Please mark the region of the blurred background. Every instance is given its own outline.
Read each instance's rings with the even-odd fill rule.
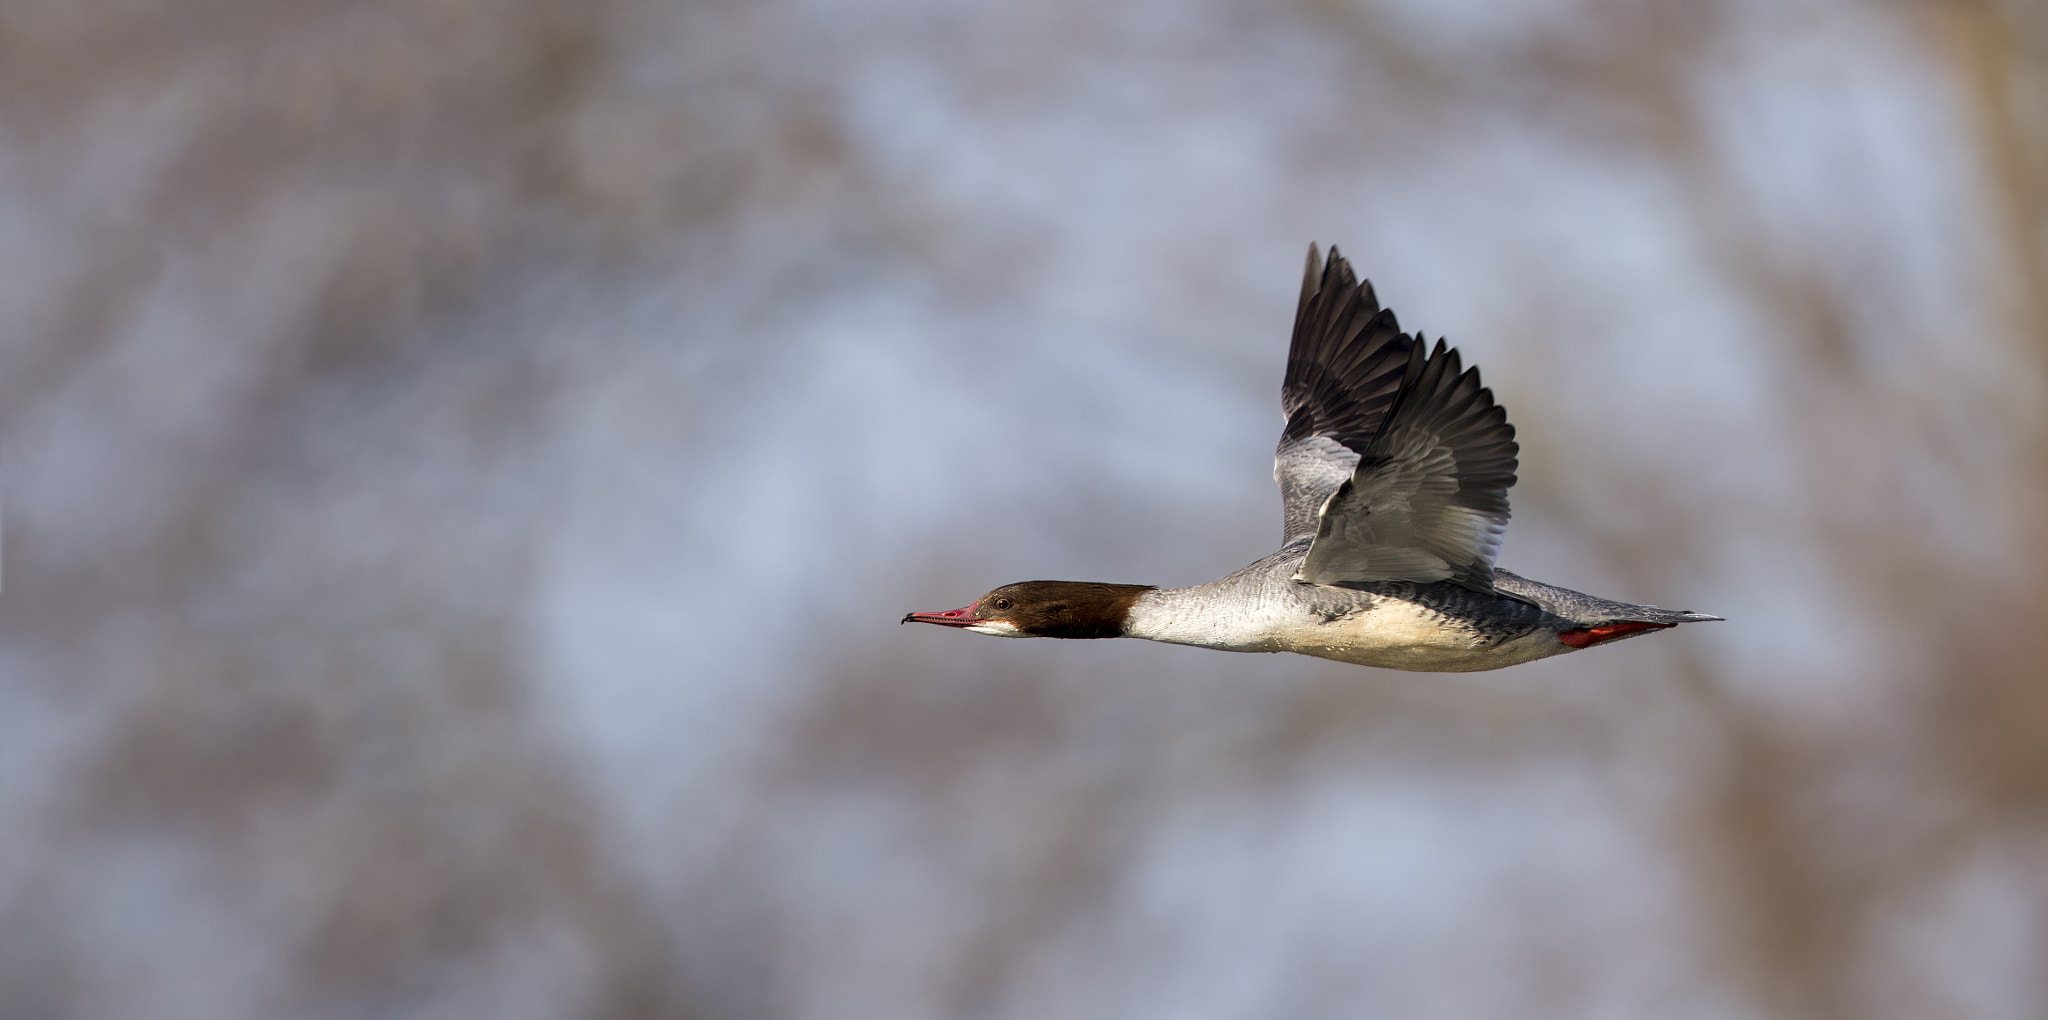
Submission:
[[[0,11],[0,426],[5,428],[5,597],[0,610],[0,1015],[47,1018],[1944,1018],[2048,1017],[2048,224],[2048,9],[2014,0],[1082,2],[320,0],[10,1]],[[1303,247],[1338,242],[1410,328],[1448,337],[1479,365],[1522,433],[1522,471],[1502,564],[1563,586],[1730,619],[1486,675],[1427,675],[1128,642],[998,642],[895,622],[1024,578],[1197,584],[1270,552],[1281,531],[1269,460]]]

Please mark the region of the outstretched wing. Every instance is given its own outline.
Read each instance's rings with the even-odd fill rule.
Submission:
[[[1355,285],[1349,268],[1334,249],[1313,294],[1305,285],[1288,371],[1285,398],[1290,420],[1275,462],[1287,510],[1288,541],[1307,533],[1314,538],[1295,579],[1320,585],[1398,579],[1424,583],[1448,579],[1482,591],[1492,591],[1492,567],[1509,514],[1507,491],[1515,481],[1518,451],[1512,427],[1475,370],[1464,370],[1458,355],[1440,340],[1432,352],[1400,332],[1391,312],[1379,310],[1368,285]]]
[[[1318,516],[1328,498],[1350,478],[1361,454],[1377,435],[1393,407],[1416,343],[1401,331],[1393,311],[1380,309],[1369,281],[1361,284],[1334,246],[1325,266],[1314,243],[1310,245],[1283,387],[1283,408],[1288,420],[1275,456],[1274,475],[1283,495],[1284,544],[1316,536]]]
[[[1477,369],[1461,370],[1459,355],[1440,340],[1427,359],[1416,348],[1409,375],[1379,434],[1363,452],[1351,478],[1342,484],[1322,507],[1315,539],[1295,578],[1317,584],[1396,579],[1427,582],[1449,579],[1476,589],[1491,591],[1493,564],[1509,514],[1507,491],[1515,481],[1518,447],[1504,413],[1480,381]]]

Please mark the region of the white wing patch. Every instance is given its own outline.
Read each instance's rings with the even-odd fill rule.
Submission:
[[[1361,455],[1329,436],[1315,435],[1283,445],[1274,458],[1274,476],[1283,496],[1284,530],[1283,544],[1316,535],[1318,519],[1328,500],[1352,476]]]

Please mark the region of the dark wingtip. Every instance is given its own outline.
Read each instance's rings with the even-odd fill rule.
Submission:
[[[1298,301],[1296,314],[1297,320],[1319,289],[1322,275],[1322,263],[1317,243],[1311,241],[1308,247],[1304,277]]]

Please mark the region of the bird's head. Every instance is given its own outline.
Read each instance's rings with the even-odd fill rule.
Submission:
[[[964,629],[974,633],[1007,637],[1098,638],[1121,637],[1131,608],[1143,593],[1152,590],[1154,586],[1041,580],[1015,583],[999,587],[965,607],[949,611],[905,614],[901,622],[920,622]]]

